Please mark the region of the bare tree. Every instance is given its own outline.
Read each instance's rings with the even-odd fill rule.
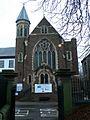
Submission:
[[[38,9],[44,8],[43,9],[47,16],[48,14],[50,19],[50,20],[55,23],[59,32],[63,37],[65,39],[72,37],[76,37],[77,39],[77,44],[79,47],[81,54],[80,52],[80,57],[81,57],[86,54],[89,54],[90,50],[90,0],[39,0],[39,5]]]

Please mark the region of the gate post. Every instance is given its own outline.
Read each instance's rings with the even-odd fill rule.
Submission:
[[[16,85],[15,80],[14,78],[17,77],[17,73],[12,70],[2,70],[2,72],[0,72],[0,75],[4,77],[4,78],[7,82],[7,92],[6,99],[6,103],[10,105],[10,116],[9,120],[15,120],[15,91],[16,87],[15,83]]]
[[[71,69],[60,69],[58,70],[57,70],[55,74],[55,78],[57,85],[58,100],[58,112],[59,112],[58,116],[58,120],[64,120],[64,115],[68,113],[69,114],[71,112],[72,108],[72,94],[71,79],[71,75],[74,73],[69,70]]]

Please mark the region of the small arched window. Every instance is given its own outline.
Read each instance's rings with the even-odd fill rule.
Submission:
[[[45,75],[41,74],[41,84],[44,84],[44,76]]]
[[[47,74],[43,74],[45,73],[41,74],[40,79],[41,82],[39,83],[44,84],[48,84],[48,74],[46,73]]]
[[[24,36],[27,36],[27,28],[25,26],[24,31]]]
[[[23,36],[23,29],[21,25],[20,32],[20,36]]]
[[[45,74],[45,84],[48,84],[48,74]]]
[[[23,62],[23,52],[19,52],[18,55],[18,62]]]
[[[48,33],[48,27],[44,25],[41,27],[41,33],[45,33],[44,34]]]

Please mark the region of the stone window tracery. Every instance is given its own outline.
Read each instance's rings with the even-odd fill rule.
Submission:
[[[34,57],[33,61],[34,60],[33,64],[34,62],[33,67],[35,69],[36,69],[42,65],[43,63],[47,64],[50,68],[55,69],[56,69],[56,54],[55,49],[52,43],[50,42],[46,39],[42,39],[36,46],[34,50],[34,54],[33,52],[34,56]]]

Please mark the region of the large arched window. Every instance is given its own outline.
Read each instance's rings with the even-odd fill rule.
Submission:
[[[54,45],[46,39],[43,39],[35,46],[33,54],[35,54],[32,56],[34,56],[33,60],[34,60],[33,68],[36,69],[42,65],[42,63],[46,63],[51,69],[56,69],[56,53]]]

